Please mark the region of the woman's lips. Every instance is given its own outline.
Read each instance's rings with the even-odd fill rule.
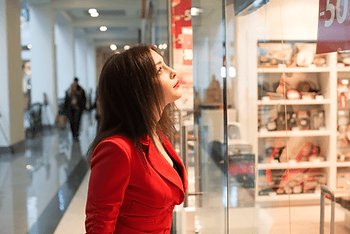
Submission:
[[[176,88],[180,86],[180,85],[179,81],[177,81],[173,88]]]

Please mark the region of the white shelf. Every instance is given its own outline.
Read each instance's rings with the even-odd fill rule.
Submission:
[[[314,193],[308,193],[294,194],[286,195],[288,194],[278,195],[269,195],[263,196],[265,195],[259,195],[256,197],[256,201],[260,202],[269,201],[288,201],[289,199],[298,200],[309,200],[320,199],[320,193],[316,192]]]
[[[284,99],[280,100],[269,100],[265,101],[261,100],[258,100],[258,104],[259,106],[262,105],[324,105],[329,104],[332,102],[328,99],[319,100],[313,99],[307,99],[291,100]]]
[[[350,162],[349,161],[347,162],[337,162],[336,165],[338,167],[350,167]]]
[[[302,110],[307,109],[313,109],[316,105],[324,110],[327,129],[317,130],[261,131],[257,131],[255,136],[253,148],[256,155],[259,155],[259,151],[264,150],[264,143],[273,144],[274,139],[282,138],[288,140],[288,138],[321,138],[319,144],[325,144],[326,149],[324,153],[328,161],[320,162],[278,163],[259,163],[256,160],[256,168],[258,172],[270,169],[283,170],[288,168],[292,169],[297,168],[320,168],[327,179],[327,184],[333,191],[337,185],[337,176],[338,170],[350,168],[350,162],[337,162],[337,134],[338,98],[337,81],[342,78],[347,79],[350,75],[350,66],[342,67],[337,64],[337,53],[330,53],[326,55],[327,67],[318,67],[314,66],[306,67],[291,67],[281,66],[274,68],[262,67],[258,67],[256,75],[252,81],[258,83],[262,76],[263,81],[268,82],[271,88],[279,80],[282,73],[304,73],[316,82],[318,82],[322,91],[323,98],[317,99],[308,99],[290,100],[286,99],[276,100],[269,100],[269,97],[262,100],[258,100],[258,94],[256,97],[256,111],[259,115],[259,108],[287,106],[288,109],[298,109]],[[259,183],[264,183],[265,178],[260,178],[256,174],[256,200],[264,202],[295,200],[307,200],[320,199],[320,194],[318,190],[315,193],[289,194],[278,195],[272,191],[268,196],[259,195]],[[257,124],[250,130],[258,129]],[[258,123],[258,119],[254,120]]]
[[[278,131],[262,132],[258,132],[258,137],[261,138],[284,137],[304,137],[311,136],[309,137],[320,136],[330,136],[331,132],[326,130],[305,130],[303,131]]]
[[[285,169],[290,168],[288,169],[299,168],[325,168],[330,167],[330,163],[328,162],[300,162],[298,163],[277,163],[273,164],[269,163],[258,164],[258,170],[275,169]]]
[[[346,66],[348,67],[337,67],[337,72],[350,72],[350,66]]]
[[[287,67],[283,68],[258,68],[258,73],[284,73],[282,72],[289,73],[320,73],[329,72],[332,70],[328,67]]]

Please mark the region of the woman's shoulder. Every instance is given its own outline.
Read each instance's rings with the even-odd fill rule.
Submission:
[[[100,142],[98,144],[94,150],[93,155],[92,153],[92,158],[97,155],[103,153],[101,154],[116,152],[123,152],[128,155],[132,154],[134,150],[134,145],[135,145],[131,139],[119,134],[115,134],[117,135],[113,135],[106,137]]]
[[[133,140],[121,134],[115,134],[104,138],[99,144],[99,145],[103,144],[110,143],[117,145],[124,146],[133,146],[135,145]]]
[[[132,139],[122,134],[115,134],[104,138],[96,147],[95,150],[96,152],[96,149],[106,148],[120,148],[122,149],[129,154],[138,153],[139,153],[138,147],[142,145],[148,146],[150,142],[148,135],[145,136],[138,139],[138,143],[137,143]]]

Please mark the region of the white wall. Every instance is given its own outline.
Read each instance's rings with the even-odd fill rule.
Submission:
[[[75,76],[79,79],[79,83],[85,91],[86,92],[88,87],[88,83],[87,60],[87,43],[85,37],[85,35],[76,34],[75,41],[75,48],[74,46],[75,52]],[[73,82],[73,78],[72,77],[71,82]]]
[[[42,122],[45,125],[53,125],[57,111],[56,94],[56,65],[54,39],[54,13],[50,7],[43,6],[37,7],[30,7],[30,14],[31,16],[30,21],[32,33],[31,65],[32,71],[32,89],[31,93],[32,97],[32,103],[44,103],[44,93],[47,93],[48,105],[43,111]]]
[[[98,84],[97,81],[98,81],[98,77],[96,75],[96,62],[95,47],[93,42],[89,42],[91,43],[88,43],[87,54],[87,75],[88,85],[87,96],[91,88],[92,92],[92,104],[94,101],[95,95],[95,91]]]
[[[74,56],[74,27],[68,25],[66,26],[62,26],[55,24],[55,33],[56,55],[57,77],[57,98],[64,98],[66,90],[70,87],[75,74],[75,68],[74,70],[75,65]]]

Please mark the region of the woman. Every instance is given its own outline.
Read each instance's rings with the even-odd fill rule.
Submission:
[[[91,159],[91,171],[86,208],[86,218],[85,225],[87,233],[116,233],[120,234],[161,233],[170,233],[173,207],[182,203],[187,187],[187,179],[184,166],[167,137],[174,132],[174,127],[171,123],[168,112],[173,102],[181,97],[179,82],[175,71],[168,67],[157,49],[150,45],[138,45],[122,53],[113,55],[105,64],[100,75],[99,86],[99,94],[101,110],[100,128],[89,150],[92,154]]]

